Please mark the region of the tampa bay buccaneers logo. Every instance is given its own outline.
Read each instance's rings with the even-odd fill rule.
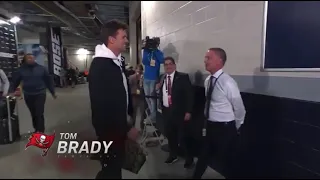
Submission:
[[[25,147],[25,149],[26,149],[31,146],[34,146],[39,148],[43,150],[42,156],[46,156],[54,141],[55,137],[55,133],[51,135],[47,135],[43,133],[35,132],[37,133],[33,133],[28,140],[28,142]]]

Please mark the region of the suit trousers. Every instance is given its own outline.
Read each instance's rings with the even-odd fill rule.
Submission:
[[[214,169],[224,176],[231,173],[232,170],[230,162],[232,162],[232,158],[234,158],[235,152],[237,133],[236,127],[235,125],[235,121],[227,122],[215,122],[207,121],[207,126],[206,130],[207,132],[205,137],[203,137],[202,147],[201,153],[198,159],[193,177],[195,179],[200,179],[204,173],[208,165],[214,166]]]
[[[165,123],[165,135],[167,136],[170,152],[170,156],[174,157],[178,156],[179,150],[180,148],[182,152],[187,160],[193,157],[191,152],[192,146],[191,142],[190,123],[189,121],[184,121],[184,116],[182,115],[178,115],[173,112],[171,108],[169,108],[163,107],[162,110]]]
[[[122,167],[124,162],[125,154],[125,139],[119,139],[102,137],[98,137],[98,140],[102,142],[103,141],[107,141],[108,144],[108,139],[111,139],[109,140],[114,142],[113,143],[109,148],[107,154],[104,154],[104,148],[102,145],[101,152],[98,154],[102,155],[100,159],[101,169],[96,176],[96,179],[122,179]]]

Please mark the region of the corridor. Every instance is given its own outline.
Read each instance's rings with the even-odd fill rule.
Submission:
[[[71,157],[60,157],[56,154],[57,142],[49,151],[46,157],[41,157],[41,150],[34,147],[30,147],[25,151],[25,146],[29,137],[28,131],[33,131],[31,123],[31,119],[28,110],[25,105],[24,100],[20,100],[18,108],[20,120],[20,130],[23,135],[23,139],[19,142],[8,145],[0,145],[0,151],[2,152],[0,156],[0,178],[9,178],[13,179],[20,178],[29,179],[27,178],[62,179],[90,179],[94,178],[100,167],[98,161],[94,161],[85,156]],[[88,89],[87,85],[80,85],[73,89],[63,89],[57,88],[57,92],[58,98],[55,100],[48,94],[45,111],[47,134],[52,134],[54,131],[58,136],[59,132],[77,132],[80,140],[95,140],[94,131],[91,125],[90,114],[90,107],[88,95]],[[148,148],[148,159],[138,175],[133,174],[127,171],[123,170],[123,179],[144,179],[148,178],[153,179],[169,179],[167,178],[180,179],[190,177],[192,170],[187,170],[183,169],[183,160],[178,161],[175,165],[166,165],[164,161],[167,155],[158,147]],[[205,173],[204,178],[224,178],[213,170],[208,168],[207,172]],[[59,136],[55,137],[59,140]]]

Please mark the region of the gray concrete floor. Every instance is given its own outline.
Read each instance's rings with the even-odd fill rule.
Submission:
[[[25,150],[25,145],[29,136],[27,133],[33,130],[30,115],[23,99],[18,102],[18,109],[20,120],[20,130],[23,137],[22,141],[7,145],[0,145],[0,178],[22,178],[26,179],[33,178],[52,178],[57,179],[61,178],[72,179],[93,179],[101,167],[98,161],[93,161],[85,156],[70,157],[72,156],[63,157],[56,154],[57,144],[49,150],[47,157],[41,157],[41,150],[34,147],[31,147]],[[46,130],[47,134],[63,132],[78,132],[78,136],[83,140],[87,140],[94,139],[94,132],[91,123],[88,93],[87,85],[80,85],[75,88],[62,89],[58,88],[57,91],[58,99],[54,100],[48,93],[45,111],[46,125]],[[168,153],[163,152],[159,147],[147,148],[148,153],[148,157],[147,161],[138,174],[133,174],[123,169],[123,178],[126,179],[169,179],[167,178],[180,179],[190,177],[193,170],[185,170],[183,167],[183,159],[172,165],[163,164]],[[223,177],[213,170],[208,168],[203,178],[211,178],[219,179]]]

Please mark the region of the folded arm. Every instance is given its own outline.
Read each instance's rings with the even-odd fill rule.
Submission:
[[[235,116],[236,126],[238,130],[244,122],[246,112],[241,95],[238,87],[235,81],[231,82],[231,81],[227,83],[227,96],[233,108],[234,114]]]

